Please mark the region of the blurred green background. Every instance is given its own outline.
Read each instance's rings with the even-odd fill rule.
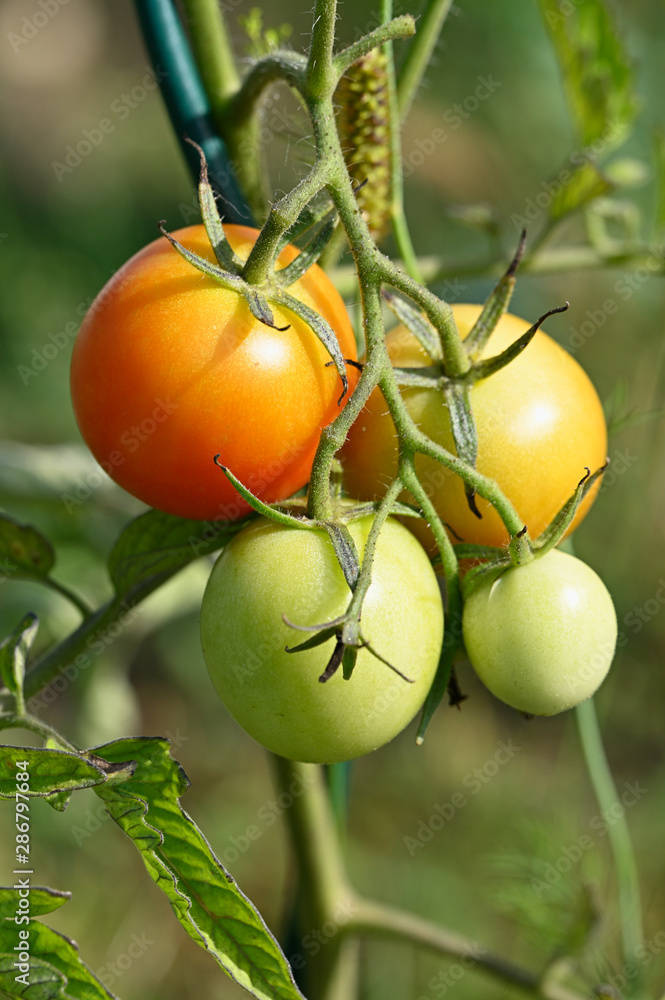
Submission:
[[[106,481],[84,489],[94,467],[81,443],[68,400],[68,364],[75,329],[92,298],[120,263],[155,236],[160,218],[173,228],[190,221],[193,189],[158,93],[141,86],[149,67],[131,3],[69,0],[32,35],[26,23],[40,7],[20,0],[4,0],[0,8],[1,81],[0,234],[0,506],[44,531],[58,547],[57,577],[98,603],[109,591],[103,560],[126,519],[143,508]],[[358,887],[449,925],[536,969],[557,952],[590,900],[597,915],[597,950],[586,963],[590,983],[620,970],[616,894],[606,835],[582,762],[573,715],[528,722],[495,701],[463,666],[459,678],[470,697],[459,711],[440,709],[422,749],[415,748],[413,726],[388,747],[354,764],[348,855]],[[199,650],[197,612],[210,563],[201,561],[143,604],[135,621],[86,674],[43,714],[84,746],[127,734],[168,735],[193,785],[183,803],[276,933],[282,931],[293,869],[281,824],[271,826],[243,853],[236,844],[272,796],[269,766],[261,750],[232,721],[214,696]],[[406,203],[417,250],[465,265],[488,252],[488,237],[455,219],[455,206],[491,202],[501,214],[506,262],[518,236],[510,219],[562,168],[575,147],[555,60],[535,0],[460,0],[452,9],[435,60],[403,134],[406,161],[455,104],[475,93],[480,77],[496,81],[492,94],[407,178]],[[576,550],[602,575],[614,598],[624,643],[597,700],[607,751],[621,793],[626,782],[643,790],[627,811],[641,871],[646,938],[655,953],[644,970],[653,998],[665,990],[665,742],[663,738],[665,626],[665,419],[659,417],[626,425],[609,443],[613,465],[591,513],[575,536]],[[35,882],[74,892],[74,900],[47,921],[77,939],[84,960],[125,1000],[223,1000],[244,995],[183,932],[121,831],[103,820],[99,799],[82,791],[62,816],[38,800],[32,805]],[[533,318],[568,298],[571,311],[550,321],[547,331],[576,354],[605,399],[623,399],[622,413],[646,413],[663,407],[663,277],[640,278],[625,268],[520,278],[511,311]],[[635,132],[622,152],[650,162],[653,129],[664,125],[662,51],[665,11],[658,0],[623,0],[614,6],[634,68],[642,107]],[[444,995],[446,962],[403,946],[373,943],[363,948],[363,1000],[417,1000]],[[42,647],[76,626],[77,616],[64,600],[31,584],[0,582],[0,625],[5,635],[29,608],[40,614]],[[268,150],[275,190],[285,190],[312,154],[305,127],[276,136]],[[294,48],[306,45],[310,20],[301,3],[266,0],[266,25],[290,22]],[[466,792],[466,805],[419,849],[409,851],[407,842],[456,791]],[[348,41],[377,21],[376,0],[341,4],[340,34]],[[531,883],[567,854],[582,834],[592,834],[593,847],[549,888],[537,893]],[[454,984],[456,998],[520,995],[471,970]],[[56,166],[106,116],[115,128],[70,171]],[[499,740],[521,748],[474,794],[468,775],[494,759]],[[451,299],[481,301],[492,282],[462,276],[445,290]],[[628,196],[641,208],[646,239],[657,201],[654,175]],[[620,308],[579,345],[581,324],[610,297]],[[0,845],[13,836],[11,809],[0,810]],[[254,3],[226,4],[241,50],[244,42],[234,20]],[[0,882],[11,878],[11,856],[0,847]],[[140,957],[125,962],[135,934],[145,945]],[[561,236],[574,241],[580,234],[574,221]],[[397,12],[418,11],[420,4],[406,2]],[[65,498],[83,485],[77,506]]]

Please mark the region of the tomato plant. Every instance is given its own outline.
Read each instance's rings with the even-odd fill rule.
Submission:
[[[612,600],[604,584],[589,566],[575,557],[553,549],[541,557],[508,569],[497,578],[490,576],[475,589],[465,603],[463,621],[464,641],[469,658],[477,674],[490,691],[507,704],[523,712],[536,715],[552,715],[573,707],[594,693],[606,676],[613,658],[617,635],[617,622]]]
[[[556,514],[588,467],[594,470],[605,463],[607,444],[605,420],[596,390],[579,364],[542,330],[512,363],[471,387],[471,402],[478,435],[477,470],[496,481],[515,507],[534,538]],[[365,500],[380,496],[397,471],[397,435],[380,390],[375,390],[351,431],[342,453],[346,485],[350,493]],[[482,497],[477,498],[480,519],[469,509],[461,477],[427,456],[416,457],[417,474],[440,515],[459,540],[497,547],[508,542],[509,535],[496,510]],[[452,452],[454,448],[448,410],[441,394],[432,389],[404,388],[403,397],[410,415],[428,436]],[[401,367],[424,367],[432,362],[410,332],[400,325],[387,334],[387,345],[393,365]],[[529,322],[505,313],[483,350],[483,357],[498,355],[530,327]],[[479,315],[481,306],[458,303],[451,308],[460,334],[465,339]],[[579,508],[573,527],[584,517],[599,487],[596,483]],[[413,521],[413,529],[426,541],[425,527]]]
[[[222,553],[213,570],[203,600],[201,612],[202,643],[207,666],[218,693],[235,720],[259,742],[282,757],[308,762],[329,763],[353,758],[386,744],[408,724],[424,701],[437,667],[443,632],[443,612],[437,580],[424,550],[407,529],[390,518],[380,533],[372,569],[372,582],[363,604],[363,635],[377,653],[409,678],[410,683],[365,649],[361,649],[350,679],[345,679],[340,668],[323,684],[319,680],[332,651],[332,641],[304,651],[286,652],[305,637],[285,623],[284,618],[297,625],[310,626],[337,619],[345,610],[351,594],[326,531],[286,527],[261,519],[243,529]],[[363,517],[348,526],[361,556],[373,518]]]
[[[339,412],[340,380],[323,345],[302,319],[282,307],[274,306],[275,328],[255,320],[243,298],[199,271],[180,256],[163,236],[136,253],[108,282],[86,316],[74,347],[71,375],[72,402],[81,433],[99,463],[123,488],[148,504],[166,512],[193,519],[235,519],[249,509],[213,462],[215,454],[244,484],[268,502],[290,496],[307,482],[320,431]],[[291,292],[325,318],[336,333],[345,358],[356,358],[354,335],[341,298],[322,270],[315,264],[294,285]],[[174,234],[183,246],[214,262],[213,252],[203,225],[185,228]],[[240,259],[246,258],[256,239],[257,229],[227,225],[227,238]],[[296,247],[286,246],[278,261],[284,267],[297,256]]]

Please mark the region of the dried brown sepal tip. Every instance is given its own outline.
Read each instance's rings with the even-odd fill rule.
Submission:
[[[391,190],[390,159],[390,136],[388,98],[388,71],[386,55],[379,49],[375,49],[352,64],[339,82],[333,98],[338,109],[337,125],[346,164],[355,186],[358,204],[368,224],[373,238],[379,240],[386,234],[389,225]]]

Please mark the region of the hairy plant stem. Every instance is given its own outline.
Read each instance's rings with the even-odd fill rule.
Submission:
[[[608,836],[613,856],[618,889],[623,956],[626,966],[637,966],[636,957],[644,941],[644,934],[638,870],[624,808],[617,819],[613,810],[620,801],[616,786],[606,757],[593,698],[589,698],[577,706],[575,711],[579,734],[587,768],[599,808],[604,815],[612,815],[612,821],[608,826]],[[635,996],[644,997],[643,991]],[[634,985],[639,989],[639,982]]]
[[[393,938],[461,961],[466,968],[476,968],[544,1000],[584,1000],[581,996],[553,982],[542,984],[539,976],[492,953],[477,942],[398,908],[361,897],[351,888],[339,842],[321,767],[273,757],[277,785],[280,791],[288,794],[293,803],[284,815],[302,879],[303,918],[302,935],[333,926],[338,930],[334,935],[328,934],[314,962],[310,960],[307,970],[307,995],[310,1000],[353,1000],[355,993],[351,976],[357,956],[355,946],[358,937],[373,936]]]
[[[215,0],[183,0],[183,6],[191,40],[193,52],[210,105],[215,124],[228,149],[231,165],[256,220],[263,220],[269,211],[266,180],[259,149],[258,123],[254,115],[241,116],[228,113],[240,88],[240,80],[222,6]]]
[[[7,713],[0,716],[0,729],[19,729],[35,733],[40,736],[43,740],[52,739],[58,743],[61,747],[73,753],[79,754],[80,750],[66,739],[57,731],[49,725],[34,717],[23,713]]]
[[[389,42],[383,46],[387,62],[387,80],[389,119],[390,163],[390,214],[393,233],[398,251],[410,276],[421,284],[422,278],[404,209],[404,193],[401,140],[401,125],[394,60],[393,43]],[[381,16],[384,21],[388,21],[392,18],[393,8],[393,0],[381,0]]]

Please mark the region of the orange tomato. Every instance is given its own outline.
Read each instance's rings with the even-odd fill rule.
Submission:
[[[471,403],[478,434],[477,468],[482,474],[496,480],[529,529],[532,539],[538,536],[570,496],[588,468],[594,471],[606,460],[607,436],[602,406],[593,385],[579,364],[541,329],[521,355],[503,369],[472,386]],[[397,471],[397,436],[383,396],[377,388],[353,426],[341,455],[348,494],[365,500],[381,497]],[[462,541],[493,546],[503,546],[510,538],[497,512],[484,498],[476,497],[483,518],[479,519],[469,510],[461,479],[436,461],[421,455],[416,458],[416,471],[442,519]],[[450,451],[455,452],[447,407],[441,394],[431,389],[409,388],[401,391],[409,412],[424,433]],[[387,344],[393,365],[401,367],[419,367],[432,362],[409,331],[400,326],[388,333]],[[505,313],[485,347],[483,357],[496,356],[530,327],[529,322]],[[460,335],[466,337],[480,313],[481,306],[458,303],[452,308]],[[596,483],[582,503],[573,522],[573,528],[586,515],[600,483]],[[432,536],[424,524],[409,518],[408,524],[431,549]]]
[[[235,520],[249,509],[213,461],[215,454],[253,492],[269,503],[283,499],[307,484],[321,429],[339,413],[340,379],[325,348],[307,325],[287,309],[271,304],[276,325],[289,327],[280,331],[258,323],[239,294],[226,289],[185,261],[163,236],[139,251],[111,278],[86,315],[73,350],[70,390],[78,426],[93,455],[118,484],[146,503],[174,515],[203,520]],[[354,334],[341,298],[323,271],[315,264],[288,291],[323,316],[335,331],[344,357],[356,359]],[[195,225],[173,233],[178,242],[214,263],[215,258],[203,225]],[[256,239],[258,230],[232,225],[224,227],[230,244],[241,259],[246,259]],[[298,255],[296,247],[286,246],[278,261],[285,266]]]

